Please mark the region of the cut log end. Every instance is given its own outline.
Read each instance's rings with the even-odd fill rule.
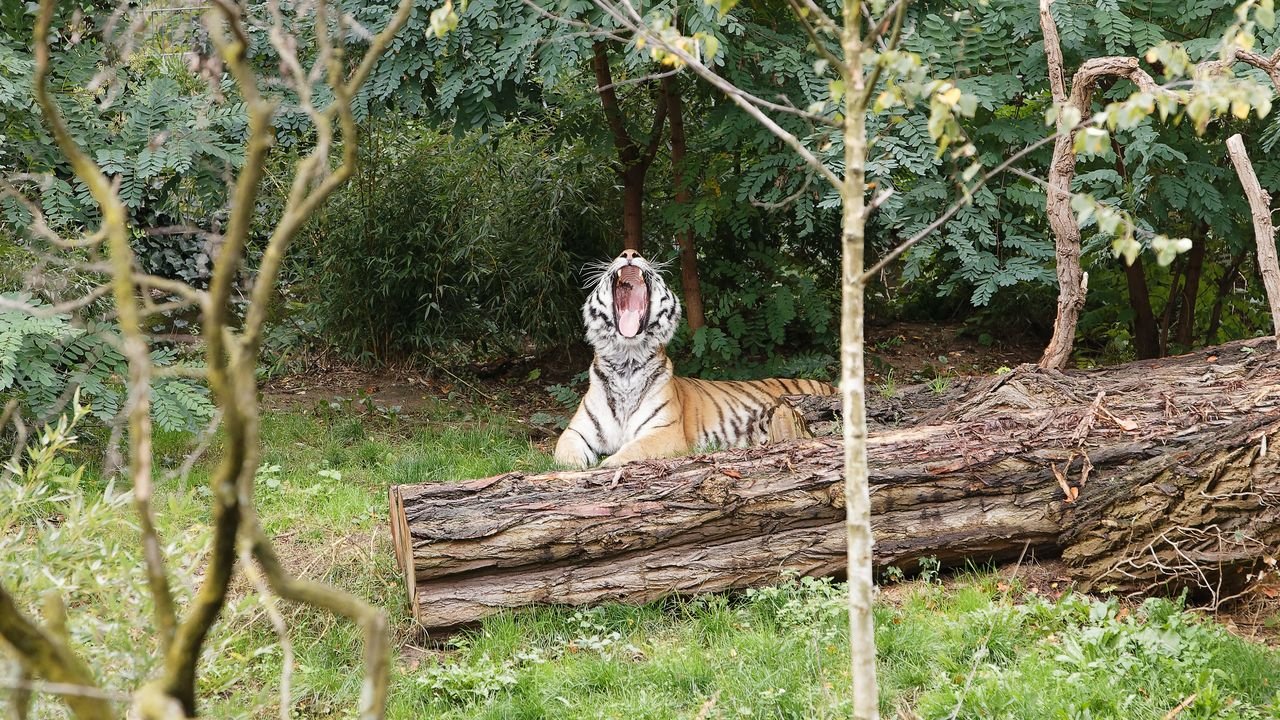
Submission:
[[[402,486],[390,486],[389,491],[390,515],[390,532],[396,563],[402,574],[411,603],[417,597],[416,576],[413,559],[411,537],[406,515],[403,498],[400,491]],[[415,614],[418,606],[414,603]]]

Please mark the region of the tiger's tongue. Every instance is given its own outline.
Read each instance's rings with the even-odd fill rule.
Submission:
[[[618,332],[626,338],[633,338],[639,333],[648,302],[646,286],[639,268],[630,266],[622,268],[615,288],[614,295]]]

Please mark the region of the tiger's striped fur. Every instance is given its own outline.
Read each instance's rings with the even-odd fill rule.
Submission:
[[[589,370],[590,385],[572,420],[557,442],[555,458],[561,465],[588,468],[604,458],[603,466],[616,466],[633,460],[680,455],[699,447],[739,447],[810,435],[800,415],[780,401],[781,396],[797,394],[833,395],[837,390],[828,384],[806,379],[771,379],[752,381],[713,381],[676,377],[664,350],[679,324],[680,302],[666,286],[658,270],[633,251],[629,249],[603,269],[583,308],[586,338],[597,352]],[[616,295],[624,267],[637,267],[647,289],[647,305],[637,325],[635,309],[628,323]],[[638,274],[633,268],[626,271],[628,278]]]

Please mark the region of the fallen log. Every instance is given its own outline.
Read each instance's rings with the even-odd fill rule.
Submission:
[[[1280,440],[1280,356],[1262,339],[1156,362],[1147,361],[1091,372],[1059,372],[1024,365],[1003,376],[974,382],[943,406],[901,398],[900,426],[879,428],[869,438],[876,565],[910,569],[922,557],[935,557],[947,565],[1014,558],[1024,552],[1062,556],[1082,587],[1135,592],[1197,590],[1218,601],[1233,592],[1280,543],[1280,459],[1267,448]],[[507,609],[537,603],[578,605],[606,601],[645,602],[666,595],[728,590],[776,582],[782,572],[838,576],[845,562],[840,442],[829,436],[772,446],[626,465],[622,468],[526,475],[518,472],[460,484],[403,485],[391,488],[392,538],[416,618],[428,630],[455,627]],[[815,399],[799,401],[812,425],[822,411]]]

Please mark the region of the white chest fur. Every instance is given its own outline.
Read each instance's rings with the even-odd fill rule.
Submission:
[[[597,357],[591,368],[591,383],[588,393],[587,404],[600,427],[600,437],[605,453],[611,453],[636,437],[639,431],[653,420],[668,396],[666,386],[672,381],[672,369],[664,356],[657,355],[642,360],[623,356],[611,357]]]

